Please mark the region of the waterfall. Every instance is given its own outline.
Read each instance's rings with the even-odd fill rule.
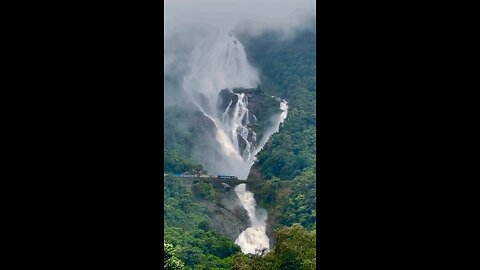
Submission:
[[[238,153],[241,153],[244,162],[252,162],[252,158],[253,144],[255,141],[251,140],[250,142],[248,139],[248,134],[251,132],[247,126],[249,123],[249,111],[247,107],[248,103],[248,99],[246,95],[242,93],[243,94],[236,94],[238,97],[238,101],[235,108],[234,115],[232,121],[232,126],[228,127],[231,133],[231,137],[235,147]],[[245,148],[242,153],[239,143],[239,139],[241,139],[245,145]]]
[[[246,179],[255,160],[256,155],[274,132],[278,131],[278,127],[285,118],[287,109],[286,103],[279,100],[282,111],[272,129],[267,130],[262,137],[262,142],[257,142],[257,135],[248,126],[251,120],[256,118],[248,109],[248,96],[244,93],[229,93],[234,97],[239,99],[235,103],[231,100],[227,107],[219,110],[217,105],[220,91],[224,89],[244,88],[248,89],[255,88],[259,83],[259,76],[257,70],[251,66],[247,59],[244,47],[232,31],[227,34],[221,34],[212,39],[207,39],[197,44],[193,50],[188,64],[190,71],[183,79],[182,87],[189,95],[193,104],[208,118],[214,123],[216,128],[214,141],[218,144],[212,147],[219,157],[214,159],[207,155],[198,154],[202,160],[199,160],[210,173],[221,175],[234,175],[241,179]]]
[[[259,83],[259,74],[249,63],[243,46],[233,33],[223,35],[221,34],[212,39],[206,39],[196,44],[188,60],[189,73],[183,77],[182,88],[191,102],[215,127],[211,140],[201,143],[207,144],[209,148],[201,148],[212,152],[213,154],[205,153],[200,150],[196,158],[211,174],[222,175],[233,175],[241,179],[247,179],[251,167],[255,161],[255,157],[265,144],[273,133],[278,132],[280,125],[288,115],[288,102],[277,98],[281,112],[276,117],[272,126],[264,129],[261,141],[257,143],[257,135],[249,127],[251,122],[256,122],[257,117],[248,109],[249,101],[249,95],[232,91],[237,88],[251,89],[257,87]],[[249,215],[251,226],[242,232],[235,241],[241,248],[242,252],[255,254],[262,250],[269,250],[269,239],[266,233],[266,226],[267,212],[263,209],[256,209],[256,204],[252,192],[246,190],[246,184],[241,184],[235,187],[235,192]],[[219,96],[225,88],[224,93],[228,99],[219,100]]]
[[[256,205],[252,192],[246,190],[246,184],[240,184],[235,187],[235,192],[240,200],[243,206],[248,213],[251,224],[251,226],[245,230],[239,235],[235,241],[235,244],[239,245],[243,253],[257,254],[261,251],[265,249],[268,251],[269,247],[269,239],[266,233],[266,222],[267,216],[256,213],[255,209]]]
[[[249,63],[243,46],[232,33],[225,35],[219,34],[213,39],[207,39],[197,44],[191,54],[188,65],[190,67],[190,71],[188,75],[184,77],[182,85],[187,92],[191,93],[195,100],[197,96],[204,96],[210,104],[204,104],[206,110],[213,114],[215,101],[220,90],[224,89],[243,88],[253,88],[257,86],[259,82],[259,77],[258,73]]]
[[[288,112],[288,102],[277,98],[279,100],[281,100],[280,105],[280,110],[283,112],[278,116],[274,126],[270,129],[266,131],[262,139],[259,143],[257,148],[255,149],[254,156],[259,152],[260,152],[270,137],[275,133],[279,131],[280,125],[281,124],[283,123],[287,116]]]

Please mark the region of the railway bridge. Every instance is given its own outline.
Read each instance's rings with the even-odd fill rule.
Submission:
[[[249,184],[250,183],[251,184],[255,182],[262,182],[260,181],[243,180],[235,179],[221,179],[217,178],[199,177],[183,177],[174,175],[170,175],[176,177],[182,182],[190,186],[197,182],[206,182],[211,183],[213,187],[218,188],[223,188],[222,182],[223,183],[225,183],[231,186],[232,189],[236,186],[243,183]],[[169,174],[164,174],[164,176],[168,175]]]

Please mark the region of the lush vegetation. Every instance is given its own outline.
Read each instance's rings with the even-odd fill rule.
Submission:
[[[230,240],[212,231],[209,226],[209,218],[206,211],[196,203],[201,200],[211,200],[215,198],[215,190],[207,183],[199,182],[192,185],[192,194],[174,177],[167,176],[164,182],[164,201],[165,242],[174,246],[174,251],[170,252],[180,268],[182,262],[187,269],[233,269],[237,270],[310,269],[316,269],[316,164],[316,66],[315,33],[305,32],[288,41],[279,39],[274,33],[267,34],[256,37],[239,37],[246,49],[250,61],[262,72],[261,77],[262,85],[255,90],[265,97],[276,96],[287,100],[289,104],[288,117],[280,128],[280,132],[273,135],[263,149],[257,156],[258,161],[251,170],[261,182],[252,183],[252,188],[258,205],[267,209],[270,217],[275,217],[275,244],[270,252],[261,256],[246,255]],[[165,171],[178,173],[201,167],[188,159],[195,137],[192,127],[187,124],[178,124],[180,118],[189,123],[189,116],[181,115],[177,109],[173,108],[166,114],[165,135],[165,165]],[[271,99],[260,99],[257,115],[265,115],[278,109],[278,102],[273,103]],[[267,125],[268,118],[260,118],[256,132],[261,134],[263,127]]]
[[[250,39],[246,38],[244,43],[249,57],[262,71],[262,78],[263,88],[266,93],[286,99],[289,104],[288,116],[281,128],[279,133],[274,134],[258,156],[258,161],[255,167],[260,170],[264,180],[274,177],[284,180],[292,180],[307,168],[315,168],[316,156],[316,61],[315,33],[307,32],[298,35],[294,40],[279,42],[279,38],[272,34],[265,35]]]
[[[171,244],[166,244],[164,241],[164,269],[169,270],[186,270],[186,268],[184,264],[181,260],[177,258],[177,252]]]
[[[266,270],[281,269],[315,269],[316,262],[315,251],[316,242],[314,226],[310,226],[310,231],[301,225],[294,223],[289,227],[281,227],[275,230],[276,243],[271,251],[263,256],[245,255],[240,252],[240,248],[230,240],[210,230],[207,212],[196,203],[201,200],[206,199],[205,194],[215,197],[214,188],[202,182],[195,183],[191,190],[197,189],[199,193],[188,191],[179,178],[167,175],[164,182],[164,220],[165,224],[164,229],[164,261],[165,269],[182,270],[191,269],[195,270],[218,269]],[[301,218],[313,207],[299,201],[297,197],[302,195],[298,194],[289,200],[293,205],[288,207],[296,207],[301,210],[287,217],[285,224],[294,220],[302,220],[305,225],[312,222]],[[273,186],[281,189],[282,182],[275,180],[268,182]],[[302,187],[304,179],[298,178],[298,185]],[[311,189],[311,186],[306,186],[302,189]],[[270,187],[266,185],[264,189]]]
[[[305,170],[291,181],[283,181],[275,177],[266,181],[252,183],[252,188],[255,192],[254,196],[259,205],[260,205],[268,210],[269,215],[277,217],[278,226],[290,226],[297,223],[308,229],[316,229],[316,174],[311,168]]]
[[[164,114],[164,147],[170,151],[163,154],[169,154],[174,153],[184,159],[191,159],[191,150],[194,145],[197,135],[192,124],[193,112],[183,107],[177,106],[165,107]],[[174,165],[174,162],[170,163]]]
[[[300,175],[295,178],[292,184],[292,191],[289,195],[287,201],[279,204],[280,213],[279,216],[279,224],[289,226],[293,225],[295,223],[299,223],[308,229],[316,229],[316,174],[310,169],[303,171]]]
[[[209,147],[206,138],[202,138],[203,134],[198,130],[202,123],[195,123],[198,121],[192,108],[187,108],[179,106],[168,106],[164,112],[164,171],[172,173],[181,173],[196,168],[202,168],[198,163],[202,160],[194,161],[193,150],[201,151],[198,149],[204,149]],[[279,102],[270,95],[266,93],[260,84],[256,89],[245,89],[241,88],[232,90],[237,93],[245,93],[251,95],[250,103],[254,103],[254,110],[250,112],[256,115],[257,122],[251,127],[257,133],[257,141],[259,141],[263,135],[265,128],[272,127],[272,116],[277,115],[281,112],[279,108]]]
[[[213,187],[211,183],[207,182],[199,181],[195,183],[194,183],[192,188],[193,194],[194,197],[198,199],[203,199],[207,200],[212,201],[216,199],[216,191]]]
[[[164,172],[167,173],[180,174],[188,171],[199,170],[203,170],[203,169],[202,165],[194,163],[193,161],[186,159],[183,158],[176,152],[174,150],[164,149]]]
[[[211,230],[208,222],[209,218],[205,209],[198,205],[196,201],[209,198],[204,196],[214,196],[213,186],[200,182],[195,184],[193,188],[194,192],[189,192],[177,177],[167,175],[164,180],[164,240],[166,244],[172,245],[175,249],[175,257],[185,264],[186,269],[202,270],[213,269],[230,269],[230,265],[232,256],[240,251],[240,248],[227,238]]]
[[[285,227],[275,230],[275,234],[276,242],[274,247],[270,252],[263,256],[250,256],[239,253],[235,255],[232,261],[232,270],[280,270],[284,269],[307,270],[311,270],[316,269],[316,235],[315,231],[307,231],[300,224],[295,224],[290,227]]]
[[[298,35],[292,40],[279,42],[279,38],[273,33],[268,34],[253,38],[245,37],[244,43],[250,60],[262,70],[263,91],[269,94],[278,96],[287,100],[289,104],[288,116],[278,132],[272,136],[261,152],[257,155],[258,161],[251,170],[258,171],[265,184],[255,188],[255,197],[259,204],[268,209],[269,214],[277,217],[278,225],[290,226],[295,223],[299,223],[307,229],[316,229],[316,63],[315,32],[305,32]]]

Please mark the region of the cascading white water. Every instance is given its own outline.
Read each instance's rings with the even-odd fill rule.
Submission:
[[[208,155],[202,156],[205,167],[212,174],[234,175],[241,179],[246,179],[255,160],[256,155],[266,143],[271,135],[279,130],[280,124],[285,120],[288,110],[288,106],[286,101],[278,99],[282,113],[278,115],[274,125],[265,131],[261,142],[257,145],[256,139],[257,135],[248,128],[251,113],[248,108],[248,96],[243,93],[228,93],[237,97],[236,104],[231,100],[223,112],[219,110],[217,105],[220,91],[224,89],[244,88],[249,89],[257,87],[259,80],[258,73],[248,62],[243,46],[232,33],[227,35],[220,35],[214,40],[207,40],[196,45],[191,55],[189,64],[190,72],[183,80],[183,90],[190,94],[192,101],[204,115],[214,123],[216,130],[215,139],[221,159],[208,160]],[[235,241],[241,248],[243,253],[256,253],[260,250],[269,249],[269,239],[266,234],[266,225],[267,213],[257,213],[253,193],[246,191],[246,184],[240,184],[234,190],[250,216],[251,226],[241,233]],[[256,117],[252,114],[252,118],[256,122]]]
[[[256,203],[253,196],[252,192],[246,190],[246,184],[240,184],[235,187],[235,192],[240,200],[243,206],[248,213],[251,224],[251,226],[245,230],[239,235],[235,241],[236,244],[239,245],[243,253],[256,254],[265,249],[268,251],[269,247],[269,239],[266,233],[266,221],[267,215],[259,217],[258,216],[255,209]]]
[[[288,112],[288,102],[284,100],[281,100],[280,104],[280,108],[282,112],[278,117],[275,123],[276,123],[272,128],[266,131],[262,139],[259,143],[257,148],[255,149],[254,156],[260,152],[270,137],[275,133],[279,131],[280,125],[281,124],[283,123],[287,116]]]
[[[232,140],[237,151],[241,154],[244,161],[248,163],[253,162],[252,157],[253,150],[253,146],[252,142],[248,140],[248,135],[250,131],[247,127],[249,123],[249,111],[247,107],[248,103],[248,98],[245,94],[241,93],[242,94],[236,94],[238,97],[238,101],[234,112],[234,116],[232,122],[232,126],[230,127]],[[245,144],[245,148],[242,153],[239,143],[238,139],[239,135]],[[255,134],[253,131],[253,137]]]
[[[192,52],[189,63],[190,72],[183,80],[183,88],[191,94],[192,101],[206,117],[212,120],[216,127],[215,139],[219,146],[219,154],[223,157],[204,165],[208,171],[214,174],[234,175],[242,179],[246,179],[255,160],[255,156],[259,150],[256,140],[257,135],[248,128],[251,114],[248,109],[248,96],[243,93],[234,93],[238,98],[237,103],[230,102],[224,112],[218,112],[217,104],[219,92],[223,89],[246,88],[255,88],[259,82],[258,72],[248,63],[244,47],[231,31],[230,33],[223,35],[219,35],[214,39],[209,39],[197,44]],[[262,141],[266,142],[273,132],[263,134]],[[278,125],[283,121],[284,117],[279,117]]]
[[[288,112],[288,102],[284,101],[286,100],[281,100],[283,101],[280,104],[280,108],[282,111],[282,112],[279,119],[278,125],[276,129],[276,132],[280,131],[279,130],[279,126],[282,122],[283,123],[287,116]]]
[[[259,82],[259,77],[257,72],[249,63],[243,46],[236,38],[232,32],[227,35],[218,35],[213,39],[207,39],[197,44],[192,52],[189,63],[190,69],[190,73],[183,79],[183,88],[191,93],[205,96],[209,104],[201,104],[209,114],[214,114],[216,101],[220,90],[228,88],[230,89],[237,88],[253,88],[257,86]]]

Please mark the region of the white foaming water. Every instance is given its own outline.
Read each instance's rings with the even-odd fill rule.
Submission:
[[[192,52],[189,64],[190,68],[190,74],[185,77],[183,83],[183,88],[189,92],[203,95],[211,102],[206,110],[213,114],[218,94],[222,89],[245,88],[253,88],[257,86],[259,82],[259,77],[257,72],[249,63],[243,46],[235,37],[232,32],[227,35],[219,35],[213,39],[209,39],[197,44]]]
[[[235,175],[241,179],[246,179],[255,160],[255,156],[259,151],[257,145],[255,133],[249,130],[250,113],[248,109],[248,97],[242,93],[235,93],[239,100],[234,104],[230,102],[224,112],[218,112],[217,104],[219,92],[223,89],[246,88],[256,88],[259,82],[258,72],[248,62],[244,47],[231,31],[229,34],[218,35],[213,38],[207,38],[202,42],[198,43],[193,50],[189,61],[190,73],[184,77],[182,85],[185,91],[189,93],[192,101],[204,115],[212,120],[216,127],[215,139],[221,158],[214,160],[204,160],[205,168],[213,174]],[[263,135],[263,141],[267,141],[272,133]]]
[[[281,100],[283,101],[280,104],[280,108],[282,111],[276,131],[278,132],[280,124],[283,123],[287,116],[288,112],[288,102],[284,101],[286,100]]]
[[[266,131],[264,136],[258,145],[254,152],[254,156],[260,152],[270,137],[275,133],[279,131],[280,125],[282,123],[283,123],[287,116],[288,112],[288,102],[284,100],[282,100],[280,104],[280,108],[282,112],[278,117],[276,123],[274,127]]]
[[[242,152],[241,151],[240,146],[238,139],[239,135],[245,144],[245,148],[241,154],[244,161],[248,164],[253,162],[252,155],[254,148],[253,144],[248,139],[249,129],[246,127],[249,123],[249,111],[247,107],[248,103],[248,99],[246,95],[242,93],[243,94],[237,94],[238,98],[238,101],[234,112],[234,116],[232,120],[232,125],[230,129],[232,134],[232,139],[238,153]],[[256,135],[253,131],[253,136],[257,136]]]
[[[268,252],[269,248],[269,239],[266,233],[266,215],[259,218],[256,213],[255,209],[256,203],[253,196],[252,192],[246,190],[246,184],[240,184],[235,187],[235,192],[240,200],[243,206],[248,213],[250,220],[252,226],[243,231],[237,238],[235,241],[236,244],[240,246],[243,253],[257,254],[260,251],[266,249]]]

